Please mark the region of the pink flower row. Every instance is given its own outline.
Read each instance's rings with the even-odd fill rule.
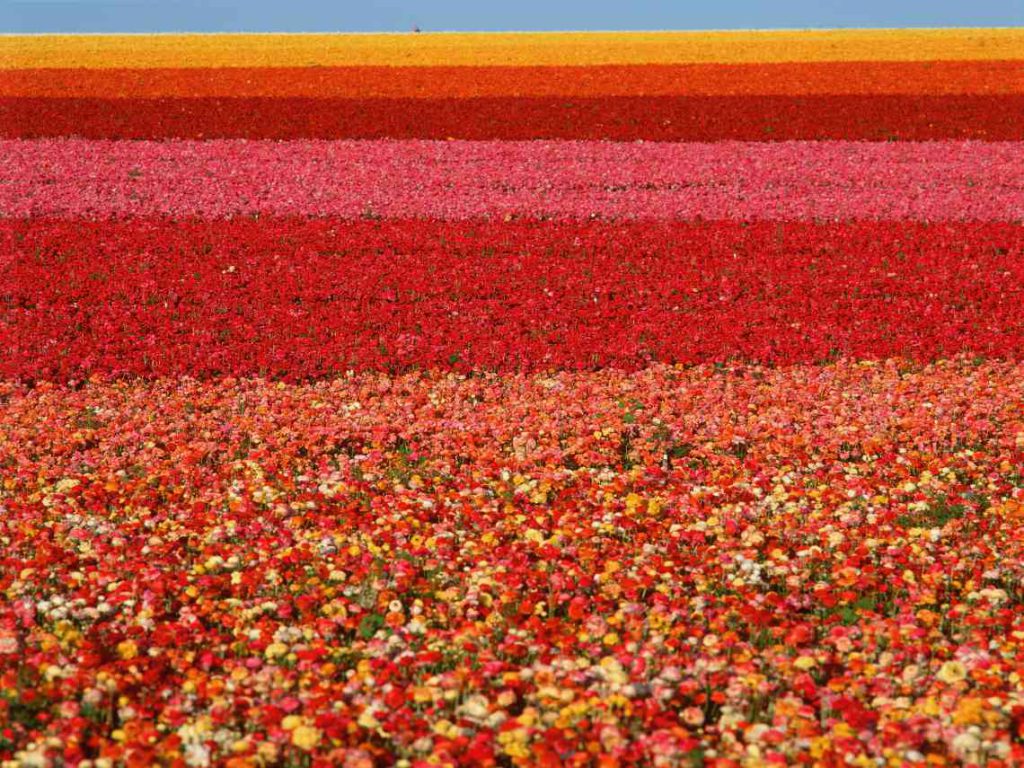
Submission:
[[[615,143],[586,141],[482,142],[452,141],[245,141],[120,142],[58,139],[0,141],[0,217],[77,216],[108,218],[142,215],[221,217],[256,214],[459,219],[490,217],[813,220],[836,219],[1016,221],[1024,218],[1024,142],[941,142],[909,143],[825,142]]]

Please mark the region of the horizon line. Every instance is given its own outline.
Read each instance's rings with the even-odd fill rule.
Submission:
[[[946,26],[865,27],[861,26],[836,26],[723,28],[719,27],[676,29],[559,29],[527,30],[482,29],[462,30],[458,29],[418,30],[310,30],[293,31],[255,30],[192,30],[188,29],[147,31],[94,31],[82,32],[68,31],[0,32],[0,37],[80,36],[85,37],[119,36],[224,35],[295,35],[388,35],[411,36],[460,34],[480,35],[495,34],[538,34],[542,35],[575,34],[676,34],[776,32],[847,32],[851,31],[880,32],[970,30],[1024,30],[1023,25],[971,26],[950,25]]]

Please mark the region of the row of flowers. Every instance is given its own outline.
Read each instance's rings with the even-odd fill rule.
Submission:
[[[360,34],[223,34],[83,35],[4,35],[0,40],[0,70],[35,68],[103,69],[188,67],[193,68],[381,66],[572,66],[716,63],[919,61],[923,62],[1020,60],[1024,34],[1018,27],[997,28],[797,30],[693,32],[504,33]]]
[[[4,263],[0,264],[0,375],[18,379],[81,379],[91,375],[264,375],[299,380],[358,369],[403,370],[418,368],[482,369],[637,368],[654,361],[691,363],[741,360],[781,363],[896,356],[925,361],[958,353],[1017,359],[1024,344],[1024,316],[1020,311],[1020,287],[1024,278],[1024,229],[1012,224],[698,222],[688,223],[450,222],[267,218],[176,222],[159,218],[112,222],[34,219],[0,221]]]
[[[575,142],[296,141],[284,143],[237,140],[166,142],[113,142],[57,139],[0,141],[0,213],[7,216],[58,216],[119,217],[141,215],[220,217],[249,214],[462,219],[528,216],[537,218],[811,220],[815,219],[1024,220],[1024,142],[989,143],[973,142],[900,143],[825,142],[627,143]]]
[[[108,69],[55,68],[0,70],[0,96],[153,98],[183,96],[280,97],[284,96],[387,98],[403,97],[458,98],[509,96],[733,95],[946,94],[1020,93],[1024,88],[1024,64],[1017,61],[827,61],[730,64],[715,63],[572,66],[370,66],[297,67],[293,66],[192,68]]]
[[[0,428],[0,755],[24,765],[507,765],[1019,765],[1024,759],[1024,388],[1021,365],[961,362],[928,365],[839,363],[823,367],[654,367],[640,373],[361,375],[301,386],[257,381],[90,383],[78,388],[0,386],[4,415]]]
[[[228,97],[90,98],[0,97],[0,138],[25,138],[76,136],[95,139],[164,139],[246,138],[250,139],[355,138],[508,140],[569,139],[679,141],[868,140],[873,141],[970,139],[990,141],[1024,139],[1024,93],[947,95],[803,95],[555,97],[407,98]]]

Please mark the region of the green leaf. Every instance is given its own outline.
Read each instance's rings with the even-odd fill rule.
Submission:
[[[375,634],[385,623],[385,618],[379,614],[369,614],[362,619],[359,626],[358,632],[361,638],[368,640],[372,638]]]

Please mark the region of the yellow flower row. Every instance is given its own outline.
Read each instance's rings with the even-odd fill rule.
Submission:
[[[84,35],[0,36],[0,69],[58,67],[112,68],[402,65],[413,66],[462,65],[565,65],[847,61],[1024,60],[1024,29],[994,28],[988,29],[747,31],[689,32],[353,34],[248,34]]]

